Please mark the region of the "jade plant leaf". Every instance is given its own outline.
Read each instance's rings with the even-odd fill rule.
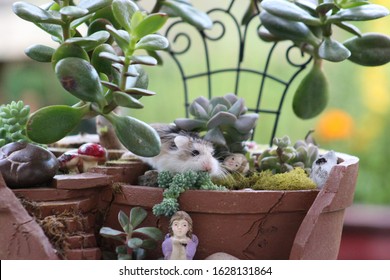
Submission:
[[[125,90],[125,93],[138,96],[151,96],[155,95],[155,92],[141,88],[130,88]]]
[[[130,43],[130,39],[129,35],[126,31],[122,30],[117,30],[115,27],[107,25],[106,28],[111,35],[122,50],[125,51],[128,49]]]
[[[92,34],[86,37],[74,37],[66,40],[66,42],[76,44],[82,47],[87,51],[89,51],[104,43],[108,40],[110,36],[109,32],[102,30],[104,31],[99,31]]]
[[[32,59],[33,59],[40,62],[50,62],[55,51],[53,48],[43,45],[37,44],[29,47],[25,50],[26,55]]]
[[[113,70],[112,65],[112,61],[103,57],[99,55],[104,52],[109,53],[116,55],[115,51],[111,45],[105,44],[103,44],[94,49],[94,50],[92,54],[91,61],[91,63],[98,72],[106,74],[108,77],[112,78],[117,72]]]
[[[140,39],[138,43],[136,45],[136,49],[143,49],[151,51],[156,50],[161,50],[166,49],[169,45],[169,44],[168,40],[164,37],[160,35],[156,34],[149,34]]]
[[[145,36],[156,32],[164,25],[168,18],[168,15],[161,13],[155,13],[147,16],[137,25],[133,31],[135,35],[139,38],[141,38]]]
[[[144,107],[142,103],[141,103],[135,98],[128,94],[124,92],[119,91],[115,91],[114,93],[113,91],[113,98],[115,103],[119,106],[125,107],[127,108],[140,109]]]
[[[304,23],[300,22],[292,21],[281,18],[273,15],[263,10],[260,14],[260,18],[265,28],[275,36],[286,39],[302,42],[307,42],[313,45],[319,45],[319,40]]]
[[[261,7],[271,14],[287,20],[298,21],[302,22],[309,25],[313,25],[317,26],[321,24],[319,19],[312,16],[306,11],[302,9],[293,3],[285,0],[263,0],[261,3]]]
[[[23,2],[15,2],[13,5],[13,10],[16,15],[25,20],[36,23],[49,23],[56,24],[60,25],[64,23],[61,19],[61,17],[59,16],[54,15],[54,13],[51,13],[39,7],[29,3]]]
[[[45,107],[38,110],[31,115],[26,126],[26,131],[29,138],[37,143],[48,144],[53,143],[63,138],[77,126],[81,120],[89,111],[88,106],[78,107],[72,107],[64,105],[55,105],[53,106]]]
[[[327,104],[328,100],[328,83],[326,78],[321,68],[320,64],[317,60],[308,74],[304,78],[299,85],[294,95],[293,100],[293,110],[295,114],[299,117],[303,119],[308,119],[312,118],[316,116],[323,111]]]
[[[375,4],[368,4],[364,5],[360,5],[355,7],[341,10],[335,14],[329,17],[328,22],[348,21],[364,21],[376,19],[389,15],[389,10],[383,6]]]
[[[125,236],[126,235],[122,232],[118,230],[113,229],[108,227],[102,227],[99,232],[102,236],[114,239],[119,241],[123,241]]]
[[[200,30],[207,29],[211,29],[213,24],[213,23],[207,14],[194,8],[194,7],[187,3],[180,2],[180,1],[167,0],[162,2],[163,6],[169,8],[177,16],[179,16],[185,21],[196,27],[196,28]],[[161,10],[164,11],[164,9]]]
[[[114,0],[112,3],[112,11],[114,15],[115,18],[120,25],[128,31],[130,32],[131,30],[131,19],[134,13],[138,10],[139,10],[138,6],[133,2],[128,0]]]
[[[148,65],[152,66],[157,65],[157,60],[154,58],[150,56],[146,55],[135,55],[131,57],[131,64],[139,64]]]
[[[79,4],[78,5],[79,8],[83,8],[88,10],[91,13],[95,12],[101,9],[110,5],[112,1],[113,0],[96,0],[92,1],[88,0],[81,0]]]
[[[119,116],[111,112],[112,113],[104,115],[112,124],[118,138],[125,147],[130,151],[137,155],[145,157],[151,157],[155,156],[159,154],[161,145],[159,136],[155,130],[147,124],[137,119],[133,118],[129,116]]]
[[[87,9],[75,6],[68,6],[61,8],[60,13],[60,14],[68,16],[75,18],[78,18],[83,16],[89,13],[89,12]]]
[[[53,67],[61,60],[65,58],[72,57],[77,57],[85,60],[89,62],[89,57],[87,52],[81,47],[75,44],[65,42],[65,43],[61,44],[54,53],[52,57],[52,63]]]
[[[144,235],[156,241],[161,240],[163,237],[161,232],[158,228],[152,227],[143,227],[134,230],[133,233],[136,233]]]
[[[138,238],[134,238],[136,237],[129,239],[127,242],[127,246],[130,248],[134,249],[138,248],[142,245],[143,241],[142,239]]]
[[[106,104],[103,94],[103,90],[99,76],[97,72],[90,63],[80,58],[71,57],[60,60],[56,65],[55,71],[58,78],[64,88],[73,95],[78,98],[84,101],[97,102],[102,109]]]
[[[382,34],[374,33],[363,34],[361,37],[354,37],[344,42],[344,46],[351,51],[351,55],[349,58],[349,60],[360,65],[367,66],[379,66],[390,62],[390,37]]]
[[[146,210],[140,207],[133,207],[130,212],[129,221],[134,228],[138,227],[145,219],[147,217],[147,213]]]
[[[118,214],[118,220],[121,226],[127,234],[132,233],[128,231],[131,230],[132,232],[132,228],[129,227],[130,221],[129,223],[129,218],[121,209]]]
[[[351,54],[351,52],[342,44],[336,41],[329,37],[325,37],[323,41],[320,45],[318,49],[318,53],[319,57],[325,59],[329,61],[338,62],[342,61],[348,58]]]

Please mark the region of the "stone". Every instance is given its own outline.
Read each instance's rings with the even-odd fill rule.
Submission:
[[[13,188],[21,188],[43,186],[49,184],[58,171],[59,166],[57,158],[49,151],[39,146],[28,143],[14,142],[15,143],[10,143],[4,146],[0,149],[0,170],[8,187]]]

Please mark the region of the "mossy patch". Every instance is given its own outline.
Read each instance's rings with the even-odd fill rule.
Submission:
[[[291,171],[286,173],[273,174],[272,171],[268,170],[260,172],[251,173],[250,175],[246,176],[239,174],[232,174],[225,178],[221,179],[213,180],[214,184],[222,185],[229,189],[233,190],[237,190],[246,188],[250,188],[256,190],[300,190],[315,189],[316,187],[315,183],[308,177],[306,172],[301,168],[296,168]]]

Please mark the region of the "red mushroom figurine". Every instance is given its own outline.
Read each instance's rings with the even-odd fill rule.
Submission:
[[[82,168],[82,162],[77,150],[72,150],[70,151],[64,152],[62,155],[57,158],[59,162],[59,169],[61,172],[74,174],[75,173],[80,173]]]
[[[100,163],[102,163],[106,162],[108,157],[107,155],[107,151],[104,147],[99,144],[95,143],[85,143],[79,147],[78,152],[79,157],[82,159],[82,172],[87,172],[91,167],[95,167],[96,166]]]

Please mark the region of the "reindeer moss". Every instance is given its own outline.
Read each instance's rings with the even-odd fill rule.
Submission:
[[[248,176],[245,176],[241,174],[233,174],[224,179],[220,179],[214,182],[216,184],[225,186],[229,189],[234,190],[247,188],[251,188],[255,190],[298,190],[315,189],[316,187],[315,183],[308,177],[305,171],[301,168],[296,168],[291,171],[286,173],[274,174],[269,170],[253,173]]]

